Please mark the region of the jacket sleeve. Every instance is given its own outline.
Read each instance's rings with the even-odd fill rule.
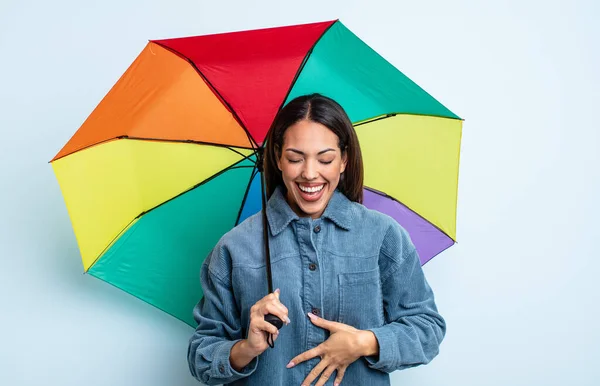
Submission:
[[[243,338],[239,312],[237,308],[230,280],[230,258],[225,247],[220,242],[203,264],[201,271],[201,283],[203,291],[203,296],[193,310],[194,319],[198,325],[189,341],[187,357],[191,374],[198,380],[207,385],[215,385],[226,384],[250,375],[255,371],[258,363],[258,358],[254,358],[245,368],[238,372],[231,366],[229,357],[232,346]]]
[[[384,312],[386,324],[381,327],[370,329],[376,336],[379,346],[379,355],[365,358],[370,367],[388,373],[429,363],[439,352],[439,348],[446,332],[446,322],[438,312],[434,299],[434,295],[424,275],[418,254],[407,232],[394,221],[385,235],[380,254],[380,267]]]

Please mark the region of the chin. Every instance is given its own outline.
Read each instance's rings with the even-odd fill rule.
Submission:
[[[325,209],[332,195],[330,191],[327,190],[323,192],[323,194],[318,200],[311,203],[305,201],[302,197],[298,192],[294,192],[292,196],[296,208],[300,211],[299,215],[305,216],[309,216],[315,218],[320,217]],[[327,189],[328,187],[324,188]]]

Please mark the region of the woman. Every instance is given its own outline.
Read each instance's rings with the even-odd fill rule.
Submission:
[[[268,197],[267,212],[273,283],[277,290],[265,296],[267,284],[261,213],[254,215],[223,236],[203,265],[201,275],[204,296],[194,309],[194,316],[199,325],[190,341],[188,359],[192,375],[206,384],[277,385],[343,384],[348,385],[389,385],[389,372],[428,363],[437,355],[446,330],[445,320],[438,314],[433,293],[424,276],[417,253],[406,231],[394,219],[362,206],[363,168],[360,148],[354,128],[342,107],[330,98],[314,94],[299,97],[288,103],[277,115],[266,140],[264,170]],[[280,330],[264,320],[266,314],[273,314],[286,323]],[[270,349],[266,339],[267,334],[273,334],[275,346]]]

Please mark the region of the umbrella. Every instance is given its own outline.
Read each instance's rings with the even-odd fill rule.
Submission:
[[[317,92],[335,99],[344,107],[355,127],[362,147],[365,169],[365,206],[391,215],[409,232],[423,264],[455,242],[458,170],[462,120],[403,74],[337,20],[323,22],[190,37],[151,40],[51,162],[71,220],[85,272],[123,290],[193,326],[192,308],[203,294],[198,278],[202,262],[223,234],[263,208],[261,174],[257,164],[266,134],[277,111],[296,96]]]

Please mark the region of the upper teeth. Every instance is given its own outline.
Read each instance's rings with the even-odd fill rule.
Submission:
[[[320,191],[325,186],[323,185],[312,187],[307,187],[300,185],[299,184],[300,189],[305,192],[312,193]]]

